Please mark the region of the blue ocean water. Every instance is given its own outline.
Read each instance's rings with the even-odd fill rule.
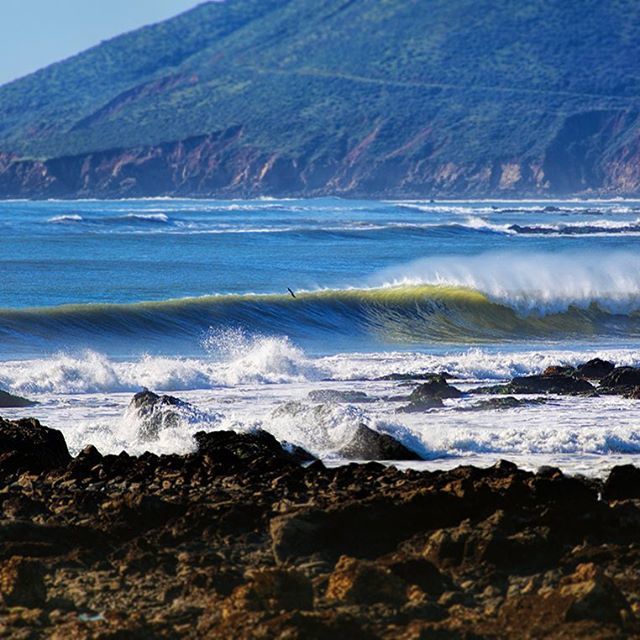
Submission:
[[[445,407],[415,414],[398,413],[398,396],[411,390],[385,378],[394,373],[447,371],[460,389],[535,373],[552,364],[575,364],[597,356],[625,365],[640,366],[640,200],[393,202],[348,201],[337,199],[226,201],[156,199],[109,201],[0,201],[0,270],[0,387],[39,401],[36,408],[2,410],[5,417],[32,415],[63,432],[73,451],[92,442],[105,452],[186,451],[193,447],[192,434],[201,429],[266,429],[277,436],[331,460],[362,422],[402,440],[438,468],[468,462],[487,465],[504,456],[530,468],[546,462],[566,469],[601,474],[617,462],[636,460],[640,452],[640,404],[621,397],[580,398],[559,397],[505,411],[465,411],[479,396],[444,401]],[[180,424],[162,431],[152,443],[142,436],[137,416],[126,409],[132,394],[144,387],[177,395],[193,405]],[[365,392],[368,402],[316,402],[308,393],[319,389]]]
[[[236,201],[170,200],[0,202],[0,231],[2,235],[0,305],[0,354],[4,359],[85,347],[120,356],[141,353],[196,354],[202,351],[203,337],[212,327],[286,336],[315,353],[394,348],[436,349],[443,344],[543,342],[605,342],[633,346],[640,330],[640,258],[636,255],[640,233],[640,201],[450,202],[375,202],[320,199]],[[288,287],[298,293],[295,300],[287,293]]]

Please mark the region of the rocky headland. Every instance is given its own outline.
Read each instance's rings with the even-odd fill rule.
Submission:
[[[402,639],[435,638],[640,638],[640,468],[616,466],[605,479],[570,477],[557,468],[543,467],[532,473],[504,460],[485,470],[465,465],[450,471],[421,471],[371,462],[329,467],[300,448],[281,443],[265,431],[197,433],[193,452],[186,455],[103,455],[91,445],[72,458],[61,433],[32,419],[0,421],[0,636],[14,638],[300,638]],[[625,393],[636,388],[638,370],[592,361],[586,369],[550,370],[545,375],[517,379],[494,392],[497,400],[506,400],[505,393],[595,393],[584,386],[586,375],[601,379],[599,390]],[[362,425],[345,454],[415,460],[410,450]],[[151,430],[159,415],[167,421],[183,404],[177,399],[144,391],[131,402]],[[458,394],[443,375],[424,377],[409,396],[411,409]]]

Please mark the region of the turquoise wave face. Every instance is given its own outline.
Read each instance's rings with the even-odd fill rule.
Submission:
[[[194,353],[210,329],[240,327],[248,332],[287,336],[315,352],[482,343],[624,339],[632,346],[638,335],[640,201],[476,202],[374,202],[321,199],[317,200],[204,201],[182,200],[0,202],[0,231],[4,240],[0,260],[0,356],[8,357],[86,347],[116,354],[148,352]]]

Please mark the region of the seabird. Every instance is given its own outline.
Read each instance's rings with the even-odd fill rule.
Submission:
[[[287,288],[288,291],[295,300],[296,297],[294,293],[291,289],[292,288]]]

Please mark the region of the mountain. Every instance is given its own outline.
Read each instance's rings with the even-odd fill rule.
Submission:
[[[640,193],[640,4],[635,0],[528,0],[228,0],[205,3],[175,18],[119,36],[67,60],[0,87],[0,197],[39,197],[193,195],[197,196],[320,195],[403,197]]]

